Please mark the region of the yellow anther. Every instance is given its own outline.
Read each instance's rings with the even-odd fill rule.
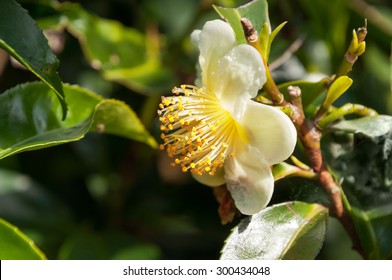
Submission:
[[[162,131],[161,137],[165,143],[160,145],[160,149],[166,149],[167,153],[173,160],[172,165],[178,165],[184,173],[188,171],[201,175],[206,173],[211,175],[215,174],[218,167],[222,167],[224,163],[224,159],[228,156],[228,151],[230,144],[230,138],[236,125],[227,111],[223,110],[218,99],[214,94],[209,92],[204,88],[199,88],[188,85],[182,85],[178,88],[173,88],[172,92],[177,96],[173,97],[163,97],[158,110],[159,119],[161,123],[160,128]],[[219,127],[224,124],[224,128]]]

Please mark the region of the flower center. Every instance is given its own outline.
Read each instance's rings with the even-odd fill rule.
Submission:
[[[209,92],[203,88],[187,85],[183,85],[179,88],[176,87],[172,90],[175,96],[169,97],[162,97],[162,101],[159,105],[160,109],[158,113],[160,116],[163,144],[159,145],[161,150],[166,149],[169,156],[174,159],[172,166],[180,165],[183,172],[190,170],[193,173],[201,175],[207,173],[213,176],[218,167],[222,167],[225,159],[229,153],[231,153],[232,142],[236,132],[236,122],[231,116],[229,112],[223,109],[218,99],[214,93]]]

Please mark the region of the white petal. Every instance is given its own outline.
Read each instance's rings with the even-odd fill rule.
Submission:
[[[213,89],[216,81],[208,76],[218,70],[218,60],[221,58],[236,45],[236,39],[233,31],[229,24],[221,20],[213,20],[206,23],[201,31],[194,31],[191,36],[193,42],[195,42],[200,50],[199,63],[201,70],[203,87],[204,85],[209,90]]]
[[[295,147],[297,139],[297,135],[295,127],[289,117],[278,109],[274,107],[262,104],[249,100],[246,105],[246,109],[244,114],[238,122],[242,125],[249,134],[248,136],[250,145],[256,147],[265,158],[270,165],[276,164],[285,160],[291,155]]]
[[[245,101],[256,96],[259,89],[263,86],[266,81],[266,73],[264,64],[260,55],[255,48],[248,45],[239,45],[234,48],[222,58],[219,61],[219,71],[210,74],[214,81],[219,81],[213,89],[214,93],[221,99],[222,106],[231,113],[234,118],[237,119],[243,114],[244,106],[239,105]]]
[[[196,46],[198,46],[200,37],[201,30],[197,30],[199,29],[195,30],[191,33],[191,39],[192,43]]]
[[[234,157],[229,159],[225,163],[225,176],[227,187],[231,194],[239,211],[247,215],[253,215],[266,207],[270,200],[273,192],[274,184],[274,180],[268,163],[258,151],[252,147],[247,147],[242,149],[242,151],[236,151]]]
[[[212,187],[216,187],[225,184],[224,172],[223,168],[220,168],[219,170],[218,168],[214,175],[211,175],[207,173],[202,175],[192,174],[192,175],[199,183]]]

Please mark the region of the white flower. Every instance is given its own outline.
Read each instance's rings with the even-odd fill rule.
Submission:
[[[200,183],[213,187],[226,183],[238,209],[243,213],[249,215],[257,213],[267,205],[273,193],[274,181],[270,166],[287,159],[292,153],[296,143],[296,131],[290,119],[277,108],[258,103],[252,100],[266,81],[265,68],[260,54],[250,45],[237,45],[235,35],[229,24],[220,20],[214,20],[206,23],[202,30],[192,32],[192,39],[200,50],[199,63],[200,74],[196,82],[196,86],[186,85],[173,89],[174,97],[163,97],[159,112],[160,117],[163,143],[161,149],[166,149],[168,155],[174,159],[173,165],[179,165],[185,173],[188,169]]]

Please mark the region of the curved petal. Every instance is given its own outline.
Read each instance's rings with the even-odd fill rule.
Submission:
[[[214,175],[211,175],[207,173],[202,175],[192,174],[192,175],[199,183],[212,187],[216,187],[225,184],[224,172],[223,168],[220,168],[219,170],[218,168]]]
[[[268,163],[258,151],[252,147],[242,148],[241,151],[236,150],[234,157],[227,160],[225,164],[225,176],[227,187],[233,198],[236,206],[241,213],[248,215],[253,215],[266,207],[270,200],[273,192],[274,184],[274,180]]]
[[[265,158],[270,166],[271,165],[284,161],[292,154],[296,144],[297,138],[297,132],[292,122],[287,115],[286,115],[278,109],[274,107],[258,103],[251,100],[247,100],[246,109],[244,114],[238,122],[249,132],[248,136],[249,144],[259,150]]]
[[[239,106],[239,104],[244,104],[243,102],[256,96],[259,89],[263,86],[266,81],[266,70],[262,58],[255,48],[248,45],[238,45],[232,49],[232,50],[219,60],[219,70],[210,74],[212,79],[215,81],[220,81],[214,87],[213,91],[221,101],[222,106],[231,113],[231,114],[237,120],[244,112],[244,106]]]
[[[191,36],[193,42],[195,42],[200,50],[199,63],[201,70],[202,80],[203,86],[209,90],[213,89],[216,81],[215,81],[208,76],[218,70],[218,60],[224,56],[230,50],[236,45],[236,39],[233,31],[229,24],[221,20],[213,20],[206,23],[201,31],[194,31]]]

